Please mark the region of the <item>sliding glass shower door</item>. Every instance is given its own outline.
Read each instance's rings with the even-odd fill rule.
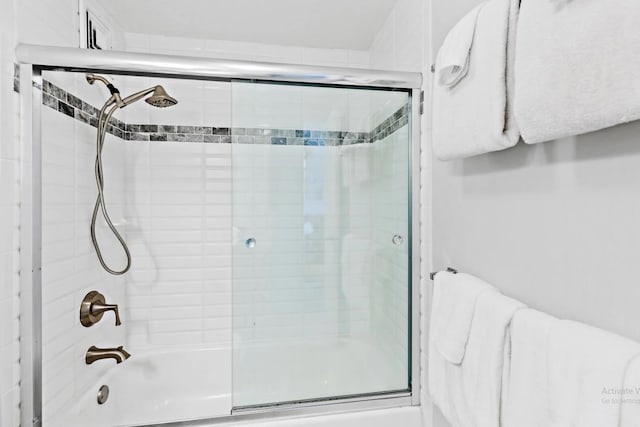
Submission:
[[[233,253],[233,406],[237,410],[277,404],[402,391],[410,388],[410,240],[409,236],[410,204],[409,96],[407,92],[272,84],[232,83],[232,139],[233,189],[232,193]]]

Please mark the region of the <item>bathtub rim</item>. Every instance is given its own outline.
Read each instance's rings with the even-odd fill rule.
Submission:
[[[337,415],[359,413],[367,411],[416,407],[412,402],[412,394],[409,390],[401,392],[387,392],[379,393],[377,397],[367,395],[333,400],[321,400],[313,402],[284,404],[280,406],[266,406],[261,409],[247,409],[239,412],[233,409],[230,415],[217,417],[153,424],[140,424],[131,427],[203,427],[217,425],[241,425],[261,422],[293,420],[331,415]]]

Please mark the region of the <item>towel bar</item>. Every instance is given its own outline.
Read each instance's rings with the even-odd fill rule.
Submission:
[[[456,274],[458,273],[458,270],[454,269],[455,268],[448,267],[446,270],[446,271],[451,273]],[[429,276],[432,281],[434,280],[435,276],[438,272],[438,271],[434,272],[431,272]]]

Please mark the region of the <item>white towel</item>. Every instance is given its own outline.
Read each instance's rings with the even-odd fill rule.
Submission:
[[[583,427],[618,427],[620,420],[619,404],[615,401],[611,402],[604,401],[615,396],[616,390],[620,390],[625,382],[625,373],[630,361],[640,352],[640,344],[602,330],[572,321],[561,321],[558,328],[552,328],[549,341],[549,359],[548,370],[550,413],[550,427],[578,426]],[[640,418],[636,424],[640,426]]]
[[[525,307],[522,303],[506,297],[494,290],[486,290],[478,297],[464,357],[460,364],[454,364],[444,358],[431,343],[429,350],[429,385],[434,402],[448,421],[455,427],[501,427],[501,405],[505,372],[509,370],[509,325],[514,313]]]
[[[549,412],[549,391],[548,386],[547,363],[549,356],[549,343],[550,331],[559,324],[560,320],[546,314],[527,308],[516,313],[511,323],[511,356],[510,371],[506,380],[509,385],[504,400],[503,415],[504,427],[550,427]]]
[[[621,398],[619,405],[620,409],[620,427],[637,427],[640,423],[640,353],[629,362],[625,370],[625,376],[624,385],[622,389]]]
[[[456,85],[461,79],[465,77],[468,71],[469,61],[476,25],[478,13],[485,3],[482,3],[466,15],[462,19],[448,34],[440,50],[440,55],[438,58],[438,83],[443,86],[452,87]]]
[[[515,146],[519,139],[519,132],[512,111],[512,100],[514,83],[513,70],[515,47],[515,37],[519,0],[490,0],[478,12],[475,30],[466,77],[453,87],[446,87],[435,83],[433,97],[433,151],[440,160],[447,160],[471,156]],[[436,60],[436,75],[440,74],[441,66],[448,66],[443,60],[448,54],[442,47]]]
[[[528,143],[536,143],[589,132],[640,118],[640,0],[599,1],[539,0],[522,1],[517,40],[515,113],[524,140]]]
[[[487,290],[496,291],[494,287],[471,275],[461,273],[455,274],[443,271],[436,274],[434,281],[433,300],[430,331],[430,340],[446,360],[457,365],[462,362],[471,327],[476,302],[480,294]]]
[[[633,358],[640,353],[640,344],[590,326],[566,320],[559,320],[532,310],[521,310],[514,318],[512,325],[512,352],[508,394],[505,399],[504,427],[620,427],[620,406],[615,399],[625,383],[625,378],[632,378],[630,366]],[[640,419],[636,419],[630,426],[640,426]],[[632,416],[638,412],[627,412]]]

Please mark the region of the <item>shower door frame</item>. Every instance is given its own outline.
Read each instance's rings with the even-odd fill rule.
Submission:
[[[409,123],[410,147],[408,196],[409,200],[408,219],[409,245],[408,250],[410,298],[407,302],[410,321],[408,337],[409,351],[408,387],[407,391],[374,393],[343,397],[339,396],[311,401],[239,411],[232,410],[231,415],[201,420],[165,423],[161,426],[192,426],[218,424],[247,420],[328,414],[420,405],[420,214],[420,155],[422,84],[422,73],[398,72],[346,68],[281,64],[109,51],[103,51],[34,45],[18,45],[15,54],[20,65],[21,161],[22,206],[32,209],[21,209],[21,229],[20,245],[23,255],[20,260],[21,278],[20,321],[21,347],[21,419],[25,426],[42,427],[42,148],[42,134],[41,121],[43,71],[89,72],[139,76],[167,77],[184,79],[308,85],[318,87],[335,87],[359,89],[398,90],[408,94],[411,119]]]

